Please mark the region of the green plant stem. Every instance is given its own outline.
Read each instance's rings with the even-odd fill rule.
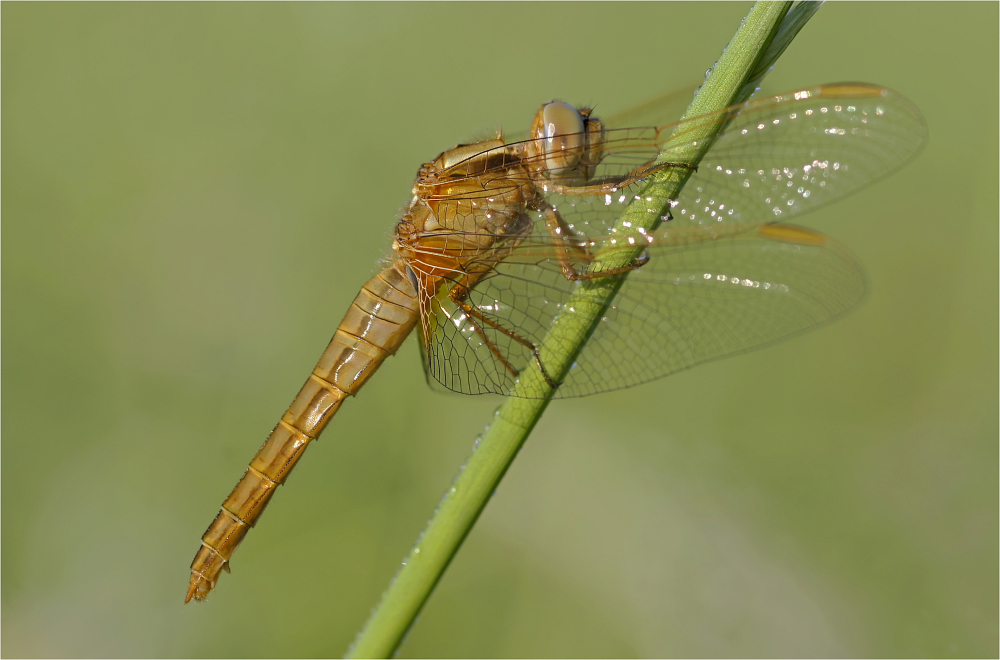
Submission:
[[[526,369],[516,383],[512,395],[505,400],[488,429],[442,501],[348,653],[348,657],[389,657],[394,653],[451,560],[486,505],[515,456],[548,405],[554,392],[537,369]],[[791,2],[756,2],[685,113],[685,119],[717,111],[747,99],[764,74],[818,4],[803,3],[790,14]],[[625,279],[620,276],[581,282],[539,347],[540,359],[557,382],[563,379]],[[666,167],[648,180],[616,224],[616,230],[624,227],[654,229],[693,170]],[[723,126],[716,122],[709,122],[685,133],[683,146],[664,149],[670,153],[670,161],[697,164]],[[598,254],[591,269],[604,269],[631,264],[643,248],[612,248]],[[790,30],[786,16],[798,18]],[[775,41],[782,25],[785,34]]]

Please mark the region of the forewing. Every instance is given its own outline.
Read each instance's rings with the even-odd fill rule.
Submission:
[[[661,126],[676,122],[684,113],[692,101],[699,86],[692,84],[672,90],[629,108],[606,115],[602,113],[600,107],[595,107],[594,112],[608,129],[615,129],[639,126]]]
[[[917,154],[926,141],[926,125],[920,113],[908,100],[893,91],[866,85],[831,85],[750,102],[729,122],[678,197],[672,212],[677,225],[713,225],[732,222],[754,224],[784,220],[843,198],[897,170]],[[660,157],[668,162],[677,149],[667,148]],[[672,130],[676,135],[687,130],[685,123]],[[665,145],[671,139],[664,134]]]
[[[677,197],[671,211],[675,226],[704,226],[734,223],[752,225],[789,219],[845,197],[895,171],[914,157],[926,142],[927,128],[921,114],[905,97],[885,88],[862,84],[838,84],[776,95],[682,122],[655,127],[607,130],[603,157],[588,188],[580,186],[563,192],[542,180],[534,181],[576,232],[600,242],[626,207],[635,199],[644,178],[615,191],[597,191],[595,184],[629,180],[630,175],[645,172],[655,163],[681,162],[691,146],[694,132],[708,123],[724,126],[713,145]],[[528,177],[523,170],[511,171],[510,161],[495,165],[495,186],[512,185]],[[530,166],[531,158],[520,161]]]

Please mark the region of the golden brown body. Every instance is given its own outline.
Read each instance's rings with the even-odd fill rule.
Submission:
[[[398,262],[379,273],[364,286],[345,316],[328,347],[293,402],[256,455],[202,538],[202,545],[191,564],[191,578],[185,601],[204,599],[214,587],[222,570],[228,570],[227,564],[249,529],[255,524],[278,486],[283,483],[311,441],[318,437],[347,396],[355,394],[386,358],[395,353],[414,326],[418,317],[417,296],[412,284]]]
[[[464,178],[457,183],[436,182],[434,174],[467,157],[496,147],[496,153],[484,158],[472,158],[468,168],[458,168],[466,175],[500,158],[519,168],[517,159],[504,151],[502,139],[471,145],[461,145],[441,154],[437,160],[422,167],[415,186],[413,202],[397,226],[395,245],[397,259],[364,286],[301,390],[252,461],[201,540],[202,545],[192,562],[190,582],[185,601],[204,599],[213,588],[249,529],[254,526],[278,486],[282,484],[311,441],[316,440],[347,396],[355,395],[388,356],[394,354],[420,318],[420,296],[434,295],[445,282],[457,282],[466,288],[500,256],[488,259],[467,272],[467,265],[489,251],[504,235],[512,236],[531,227],[524,214],[526,204],[537,195],[530,184],[499,188],[488,204],[490,212],[484,214],[482,202],[466,198],[470,192],[490,187],[500,176]],[[427,201],[439,197],[453,198],[446,201]]]
[[[861,84],[843,84],[794,91],[670,125],[652,121],[644,127],[609,129],[584,110],[559,102],[545,103],[537,113],[528,140],[508,144],[501,138],[453,147],[419,169],[411,202],[396,227],[393,262],[363,287],[310,377],[253,460],[203,537],[193,563],[186,600],[206,598],[247,532],[311,441],[317,438],[347,396],[355,394],[386,358],[396,352],[419,318],[427,378],[457,392],[509,394],[520,372],[537,367],[557,397],[586,395],[635,385],[708,361],[772,343],[831,320],[851,309],[864,296],[865,276],[850,254],[819,233],[776,223],[849,195],[912,159],[926,139],[926,124],[909,101],[887,89]],[[616,304],[606,308],[569,372],[558,384],[550,378],[537,348],[581,281],[632,273],[621,279]],[[673,170],[688,182],[670,202],[673,211],[638,226],[616,221],[640,197],[624,189],[664,168]],[[724,127],[697,169],[683,161],[686,141],[707,123]],[[610,245],[643,250],[630,265],[604,268],[595,256]]]

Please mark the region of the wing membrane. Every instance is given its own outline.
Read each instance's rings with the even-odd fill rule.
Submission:
[[[918,110],[904,97],[885,88],[859,84],[840,84],[776,95],[714,113],[665,126],[608,130],[604,157],[593,178],[597,181],[616,181],[657,160],[670,162],[678,160],[691,141],[684,136],[707,123],[726,125],[677,199],[672,212],[677,225],[757,224],[787,220],[850,195],[901,167],[918,153],[927,139],[926,125]],[[634,197],[637,186],[613,192],[583,196],[548,193],[548,202],[557,207],[576,232],[595,238],[604,235]],[[498,190],[521,181],[508,171],[509,163],[501,163],[467,176],[496,175],[492,184]],[[485,198],[496,192],[490,188],[480,195]]]
[[[556,394],[557,398],[580,396],[637,385],[708,361],[771,344],[841,316],[863,299],[866,285],[862,268],[845,248],[821,234],[783,225],[769,225],[763,228],[738,232],[712,239],[651,247],[649,262],[630,274]],[[449,389],[470,394],[486,393],[509,394],[515,378],[495,355],[494,348],[517,370],[537,368],[531,350],[496,328],[448,306],[437,302],[436,313],[449,322],[439,324],[430,336],[428,373]],[[473,289],[469,302],[496,326],[517,334],[528,342],[538,346],[577,284],[565,278],[551,259],[534,262],[524,259],[502,262]]]
[[[672,206],[673,219],[651,233],[628,230],[608,233],[627,205],[637,199],[638,186],[594,194],[556,194],[544,181],[532,180],[567,223],[575,236],[551,236],[540,214],[529,232],[515,237],[494,237],[498,246],[517,240],[499,262],[484,254],[485,274],[470,290],[464,310],[442,290],[425,305],[423,343],[428,376],[456,392],[508,394],[521,370],[538,368],[531,347],[539,345],[578,284],[564,276],[559,260],[568,258],[576,272],[585,272],[594,254],[609,245],[634,244],[646,247],[649,261],[627,275],[619,293],[555,395],[563,398],[633,386],[707,361],[761,347],[837,318],[858,303],[866,290],[864,272],[847,250],[824,235],[778,223],[847,196],[897,169],[914,157],[926,140],[926,124],[907,99],[885,88],[858,84],[825,86],[766,98],[706,116],[657,127],[607,130],[603,158],[593,178],[597,182],[619,180],[657,160],[671,162],[690,145],[692,131],[708,122],[724,128]],[[491,194],[522,182],[526,168],[512,168],[515,150],[509,158],[481,158],[490,168],[471,172],[465,162],[464,175],[485,181],[482,192],[471,193],[488,213]],[[575,248],[567,258],[567,243]]]

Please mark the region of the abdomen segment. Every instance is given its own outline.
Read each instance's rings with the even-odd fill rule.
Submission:
[[[283,483],[309,444],[318,437],[347,396],[355,394],[386,358],[395,353],[414,326],[419,314],[416,291],[403,271],[403,264],[394,264],[374,277],[364,286],[345,316],[315,368],[288,409],[250,463],[248,468],[203,536],[200,547],[192,563],[190,582],[185,601],[204,599],[214,587],[222,570],[229,571],[228,562],[248,531],[257,521],[278,486]]]

